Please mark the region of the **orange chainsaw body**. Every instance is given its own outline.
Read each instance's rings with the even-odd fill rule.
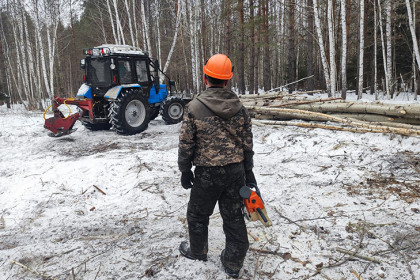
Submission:
[[[246,211],[244,211],[245,216],[251,221],[260,221],[264,226],[268,227],[272,225],[270,218],[269,218],[259,191],[258,187],[254,186],[256,188],[256,192],[247,186],[242,187],[240,192],[242,197],[244,198],[244,206]]]

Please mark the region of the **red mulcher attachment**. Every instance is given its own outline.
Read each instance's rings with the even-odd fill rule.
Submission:
[[[45,114],[49,107],[47,109],[44,113],[44,117],[45,121],[44,127],[52,132],[47,135],[54,137],[58,137],[67,135],[77,130],[72,128],[78,119],[79,119],[80,115],[79,113],[72,114],[68,105],[75,105],[83,110],[83,116],[85,111],[89,111],[89,117],[93,120],[93,106],[92,99],[84,99],[66,98],[62,98],[54,97],[51,105],[54,115],[54,116],[45,120]],[[65,104],[69,109],[69,114],[66,118],[58,108],[61,104]]]

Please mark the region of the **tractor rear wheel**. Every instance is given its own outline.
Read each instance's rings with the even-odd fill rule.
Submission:
[[[175,124],[181,122],[183,118],[184,112],[185,103],[182,99],[178,97],[172,96],[163,101],[161,105],[160,114],[161,112],[162,118],[166,124]]]
[[[136,89],[132,89],[121,93],[117,100],[111,103],[109,114],[110,122],[112,125],[112,127],[118,134],[131,135],[139,133],[143,131],[147,128],[149,121],[150,108],[147,99],[142,95],[140,90]]]

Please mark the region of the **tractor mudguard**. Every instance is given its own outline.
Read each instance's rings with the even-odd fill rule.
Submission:
[[[104,97],[104,98],[114,100],[116,100],[120,94],[123,88],[141,88],[141,85],[139,84],[126,84],[124,85],[120,85],[110,88],[106,93]]]
[[[77,93],[76,97],[79,98],[85,98],[92,99],[92,92],[91,87],[84,83],[85,84],[82,84]]]

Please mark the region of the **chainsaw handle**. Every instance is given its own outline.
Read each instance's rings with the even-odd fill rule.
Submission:
[[[268,221],[263,212],[260,208],[258,208],[256,209],[265,223],[269,222]]]
[[[254,188],[258,190],[258,187],[256,183],[247,183],[246,186],[248,186],[250,188]]]

